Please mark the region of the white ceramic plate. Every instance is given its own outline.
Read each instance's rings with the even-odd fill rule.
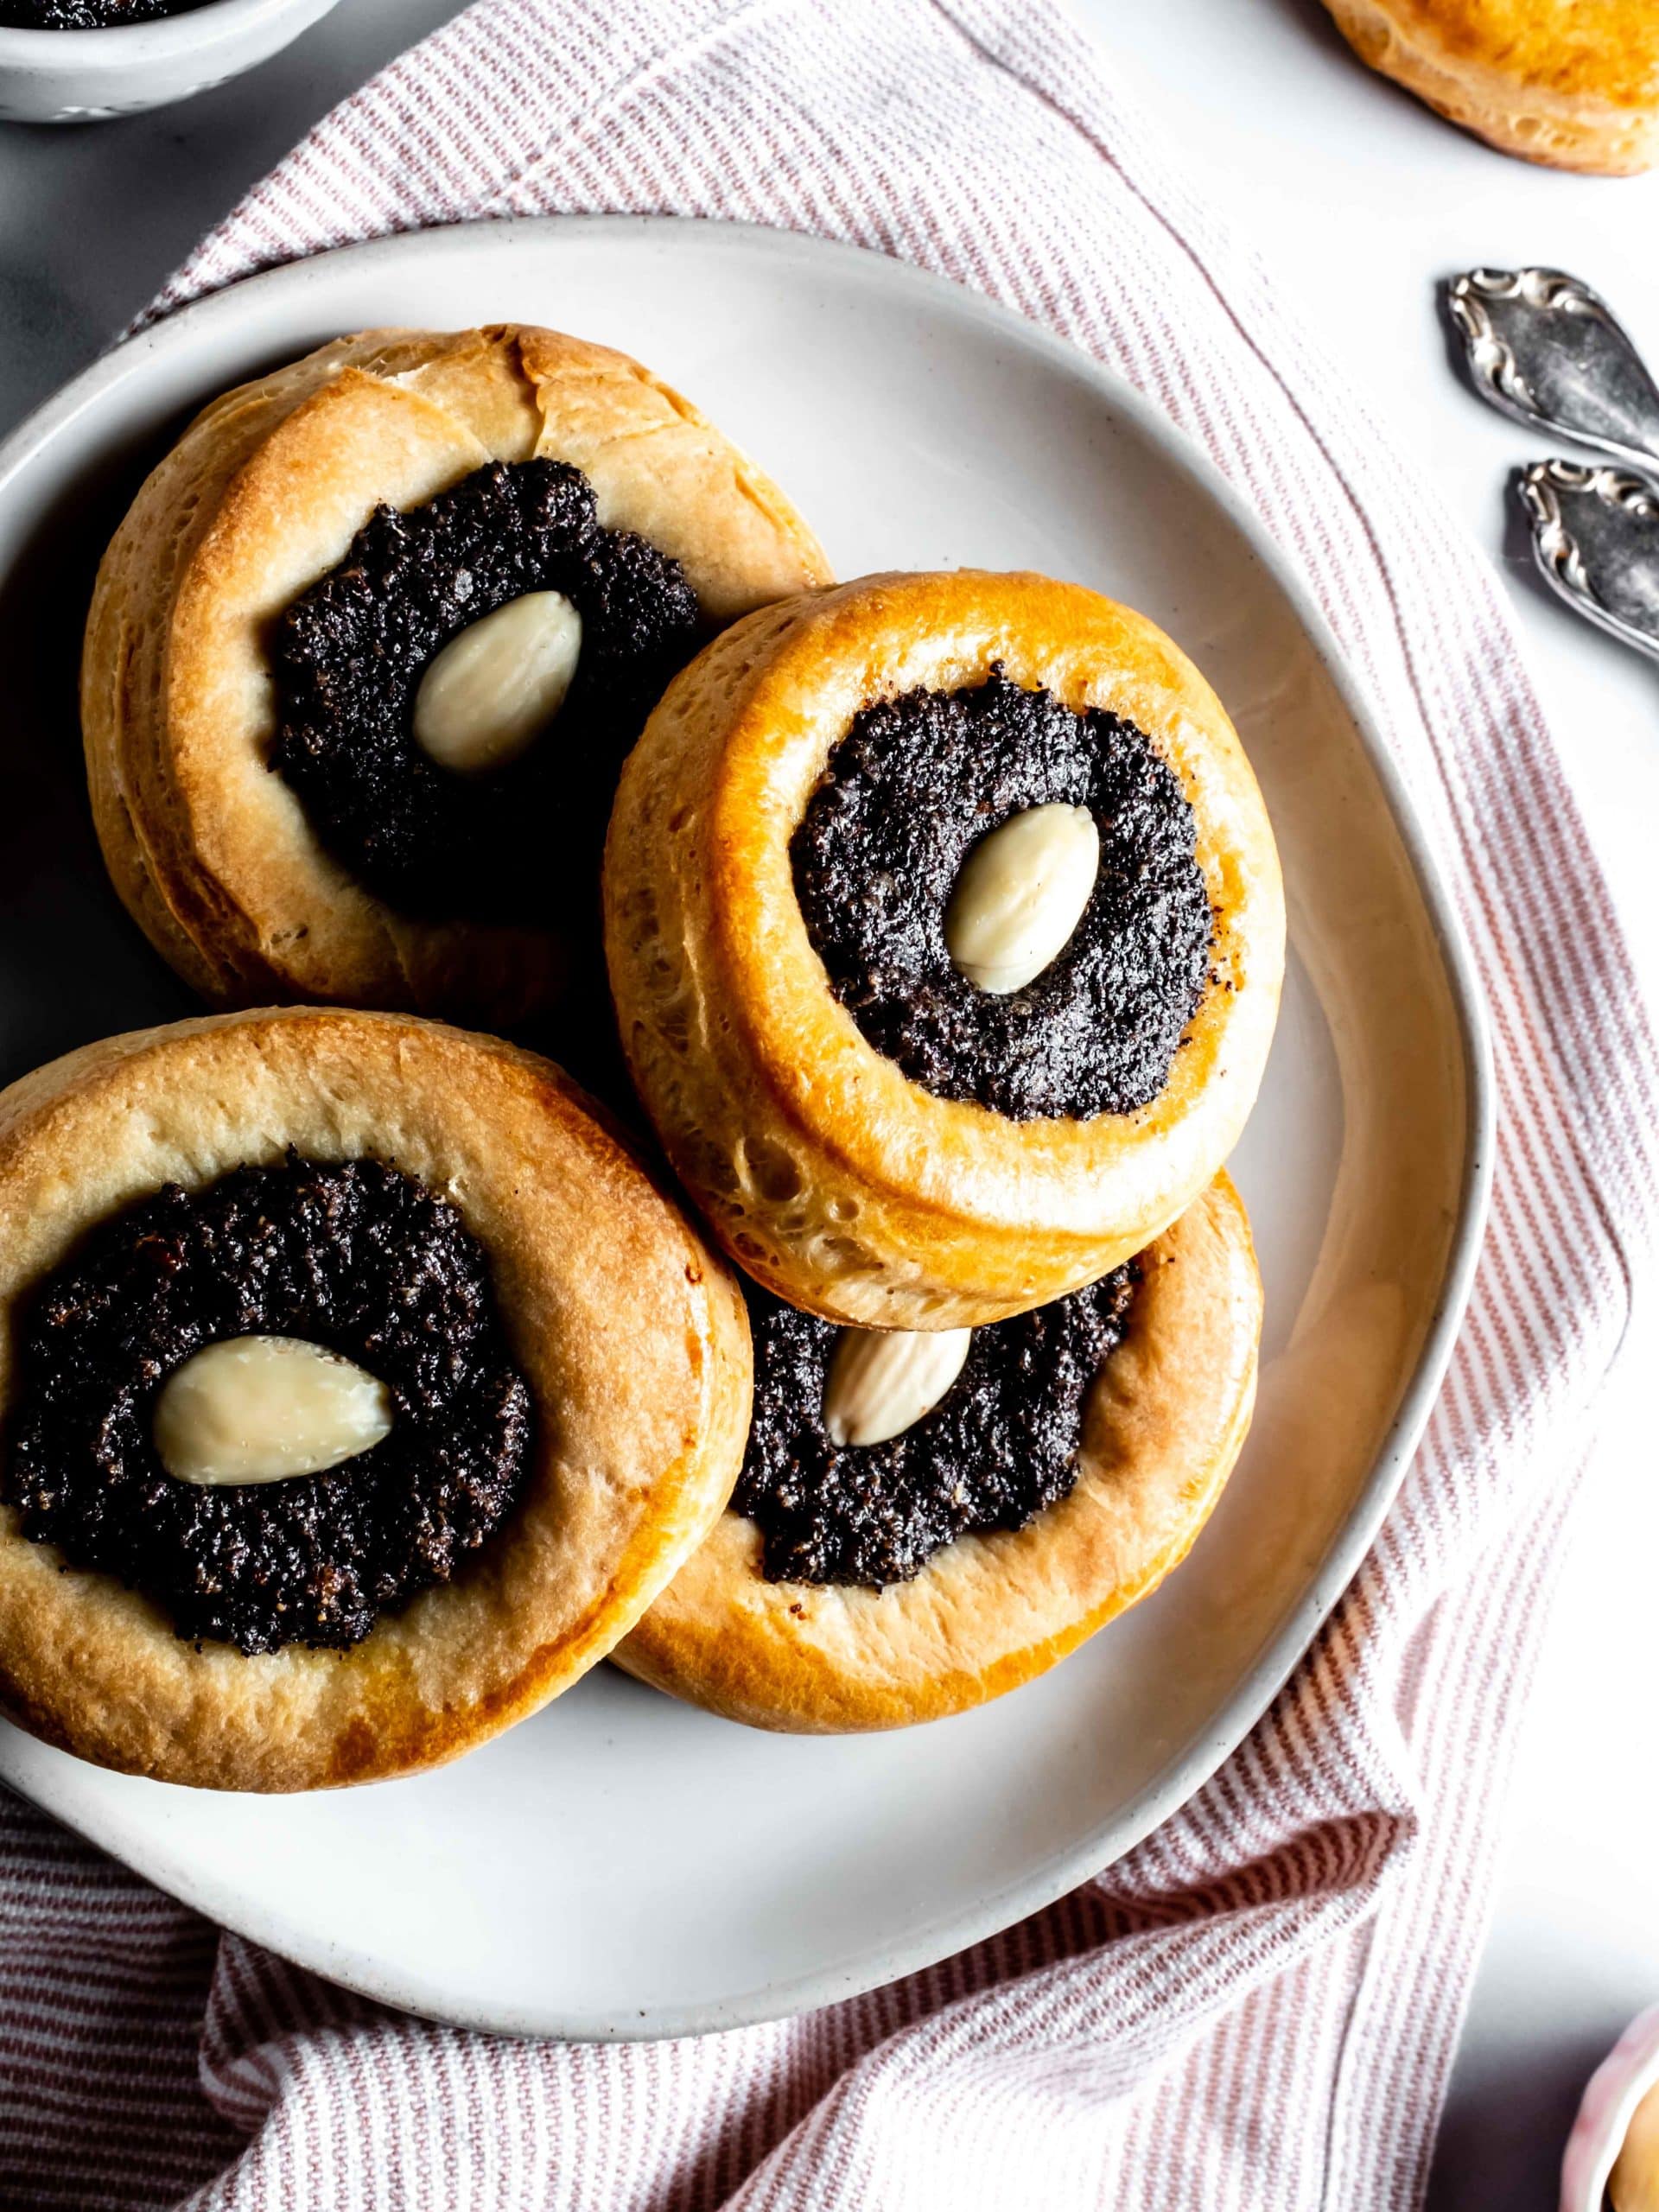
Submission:
[[[114,906],[86,829],[73,712],[73,639],[96,553],[146,463],[188,411],[227,385],[365,324],[542,320],[632,351],[697,398],[801,503],[842,575],[880,567],[1028,566],[1095,585],[1145,610],[1189,649],[1232,709],[1266,791],[1289,880],[1294,957],[1265,1092],[1235,1164],[1256,1223],[1269,1314],[1258,1417],[1238,1471],[1190,1560],[1161,1591],[1046,1677],[982,1711],[893,1736],[825,1741],[762,1735],[672,1703],[603,1668],[534,1719],[450,1769],[421,1778],[294,1801],[213,1796],[105,1774],[6,1730],[0,1776],[183,1899],[335,1980],[424,2013],[499,2030],[585,2037],[660,2036],[728,2026],[841,1997],[931,1961],[1037,1909],[1129,1847],[1191,1793],[1245,1733],[1302,1651],[1364,1552],[1427,1413],[1471,1274],[1488,1176],[1490,1090],[1477,988],[1420,828],[1314,608],[1255,521],[1156,411],[1082,355],[982,302],[884,259],[776,233],[650,219],[525,221],[423,234],[335,253],[238,286],[130,344],[68,388],[0,452],[0,654],[18,687],[0,772],[0,878],[14,888],[0,945],[5,1074],[94,1035],[186,1010],[185,999]]]

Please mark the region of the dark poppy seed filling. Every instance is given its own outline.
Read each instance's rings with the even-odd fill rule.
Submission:
[[[940,1549],[966,1533],[1020,1529],[1074,1487],[1087,1395],[1102,1364],[1127,1333],[1139,1270],[1132,1262],[1091,1286],[1033,1312],[975,1330],[962,1372],[934,1409],[906,1430],[880,1445],[836,1446],[822,1418],[826,1380],[840,1331],[831,1323],[800,1312],[747,1285],[754,1342],[754,1401],[749,1442],[731,1507],[760,1527],[766,1580],[877,1586],[912,1580]]]
[[[377,508],[340,563],[279,617],[270,652],[279,702],[272,764],[296,793],[319,839],[363,884],[413,915],[551,921],[563,903],[591,901],[616,774],[663,688],[700,644],[700,608],[680,564],[635,534],[599,526],[594,490],[582,472],[560,461],[484,466],[415,511]],[[414,699],[429,664],[461,630],[531,591],[560,591],[582,617],[582,645],[572,683],[551,728],[523,754],[489,774],[462,778],[439,766],[415,741]],[[571,864],[587,852],[591,869]]]
[[[808,932],[836,993],[868,1041],[916,1084],[939,1097],[976,1103],[1014,1121],[1130,1113],[1157,1098],[1206,984],[1213,931],[1206,887],[1195,855],[1195,819],[1178,778],[1137,727],[1106,712],[1073,713],[1045,690],[1022,689],[994,665],[983,685],[949,693],[917,690],[861,712],[836,749],[791,843],[795,887]],[[1052,802],[1088,807],[1101,835],[1096,887],[1068,944],[1035,980],[1006,996],[981,990],[952,963],[944,938],[944,911],[965,858],[981,838],[1015,814]]]
[[[104,1224],[35,1293],[19,1332],[19,1397],[0,1489],[31,1539],[56,1545],[71,1566],[103,1570],[157,1602],[185,1639],[227,1641],[250,1655],[296,1643],[346,1649],[369,1634],[380,1611],[450,1578],[507,1516],[526,1478],[531,1428],[530,1391],[511,1357],[490,1289],[486,1256],[451,1202],[404,1173],[372,1160],[321,1165],[290,1154],[283,1166],[240,1167],[195,1193],[170,1184]],[[156,1400],[168,1375],[207,1344],[246,1335],[297,1337],[344,1355],[388,1386],[395,1416],[385,1440],[323,1474],[219,1489],[175,1480],[163,1470],[150,1436]]]
[[[0,27],[55,30],[78,30],[112,28],[190,11],[201,0],[0,0]]]

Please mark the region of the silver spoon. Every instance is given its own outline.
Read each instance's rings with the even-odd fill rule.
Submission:
[[[1659,462],[1659,390],[1624,328],[1593,289],[1565,272],[1544,268],[1503,271],[1479,269],[1454,278],[1447,287],[1449,314],[1463,341],[1468,373],[1478,394],[1514,418],[1643,467]]]
[[[1525,468],[1517,489],[1529,521],[1535,558],[1542,575],[1556,594],[1589,621],[1638,650],[1659,660],[1659,482],[1617,468],[1553,459]]]
[[[1592,289],[1560,270],[1529,269],[1515,271],[1473,270],[1447,285],[1447,304],[1477,394],[1507,415],[1641,466],[1659,463],[1659,390],[1625,332]],[[1583,617],[1638,650],[1659,658],[1659,482],[1626,470],[1548,460],[1524,468],[1517,484],[1539,570],[1553,591]]]

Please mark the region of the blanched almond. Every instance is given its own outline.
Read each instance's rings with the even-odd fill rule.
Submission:
[[[152,1433],[162,1465],[175,1479],[207,1486],[264,1483],[319,1472],[340,1465],[383,1440],[392,1427],[392,1402],[384,1384],[352,1362],[313,1343],[288,1337],[249,1336],[211,1344],[179,1366],[164,1383],[156,1405]]]
[[[849,1327],[842,1331],[827,1378],[823,1406],[823,1422],[832,1441],[839,1446],[868,1446],[888,1440],[918,1422],[941,1401],[960,1374],[967,1357],[973,1332],[966,1327],[939,1332],[869,1331]]]
[[[412,726],[416,742],[438,765],[464,776],[499,768],[524,751],[557,715],[573,680],[582,645],[582,618],[568,598],[555,590],[524,593],[463,629],[431,660],[416,692]]]
[[[1068,943],[1092,894],[1099,864],[1100,837],[1093,816],[1084,807],[1054,802],[1029,809],[1010,817],[973,848],[960,873],[947,909],[944,931],[951,961],[982,991],[1008,995],[1030,982],[1052,962]]]

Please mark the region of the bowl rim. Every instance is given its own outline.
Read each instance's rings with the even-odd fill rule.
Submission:
[[[333,0],[198,0],[175,13],[142,22],[82,29],[53,29],[0,24],[0,69],[61,70],[83,66],[104,68],[144,66],[185,57],[266,22],[311,7],[319,16],[337,3]]]

